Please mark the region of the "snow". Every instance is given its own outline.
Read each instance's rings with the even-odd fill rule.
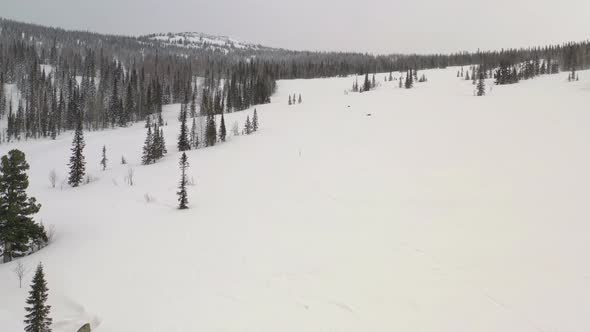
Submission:
[[[239,49],[258,50],[262,48],[258,45],[242,42],[226,36],[217,36],[194,32],[184,32],[182,33],[169,33],[165,34],[163,33],[146,37],[149,39],[160,41],[168,44],[182,47],[203,49],[218,50],[227,53],[234,49]]]
[[[48,172],[55,168],[61,180],[66,179],[71,132],[54,141],[42,140],[0,145],[1,155],[13,147],[24,150],[30,165],[30,191],[43,205],[37,219],[56,227],[56,238],[50,246],[21,260],[31,269],[41,260],[46,268],[55,332],[74,331],[88,321],[95,331],[583,331],[590,330],[590,266],[589,217],[590,159],[588,151],[590,116],[586,107],[590,88],[588,72],[580,72],[580,82],[566,83],[567,73],[542,77],[509,86],[496,86],[484,97],[473,97],[473,84],[456,78],[456,69],[424,71],[429,80],[410,90],[398,89],[396,81],[383,83],[373,92],[344,94],[352,86],[353,78],[281,81],[271,104],[257,107],[262,129],[253,135],[234,137],[222,145],[188,152],[189,174],[197,183],[188,188],[190,210],[176,211],[176,186],[180,176],[175,141],[178,130],[178,105],[164,107],[168,126],[164,128],[169,154],[155,165],[139,166],[145,131],[141,123],[128,128],[86,133],[87,171],[98,179],[79,188],[49,188]],[[22,331],[23,308],[32,272],[19,290],[13,263],[0,265],[0,331]],[[236,119],[242,125],[250,110],[226,116],[228,130]],[[110,162],[107,171],[100,171],[100,151],[105,144]],[[129,166],[135,170],[135,185],[129,188],[123,180]],[[302,93],[303,104],[287,106],[288,94]],[[147,193],[156,199],[148,204],[143,197]],[[130,165],[119,164],[123,154]]]

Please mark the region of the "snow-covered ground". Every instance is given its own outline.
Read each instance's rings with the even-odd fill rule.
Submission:
[[[456,78],[456,69],[426,71],[429,81],[411,90],[397,89],[397,82],[382,83],[377,90],[360,94],[343,94],[352,84],[352,78],[281,81],[273,103],[258,107],[261,129],[255,135],[234,137],[222,145],[189,152],[189,174],[197,183],[189,188],[190,210],[176,210],[176,188],[179,176],[176,142],[178,105],[166,107],[168,155],[156,165],[139,166],[145,131],[143,125],[86,134],[87,171],[98,180],[78,188],[49,188],[48,173],[54,168],[62,181],[66,177],[71,133],[56,139],[0,145],[1,155],[13,147],[25,150],[30,166],[30,193],[44,205],[37,218],[57,230],[52,245],[22,260],[31,269],[41,260],[46,268],[55,332],[72,332],[87,321],[100,332],[129,331],[504,331],[590,331],[590,209],[590,129],[590,72],[580,72],[580,82],[566,83],[567,73],[542,77],[510,86],[494,87],[485,98],[473,97],[473,84]],[[23,308],[32,272],[19,290],[13,263],[0,265],[0,332],[22,331]],[[100,149],[106,144],[110,164],[106,171],[99,170]],[[251,110],[227,116],[228,130],[235,119],[241,125]],[[288,93],[302,93],[304,104],[287,106]],[[129,167],[135,170],[135,185],[130,187],[123,181]],[[150,194],[155,200],[148,204],[143,195]],[[130,165],[119,164],[123,154]]]
[[[168,44],[181,47],[203,49],[207,49],[215,51],[221,51],[226,54],[236,49],[244,50],[244,49],[257,51],[265,47],[251,43],[247,43],[225,36],[217,36],[195,32],[183,32],[181,33],[164,33],[154,34],[141,37],[152,40],[156,40]]]

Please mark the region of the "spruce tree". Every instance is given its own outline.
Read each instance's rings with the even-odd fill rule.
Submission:
[[[217,130],[215,120],[215,115],[211,114],[207,116],[207,120],[205,136],[205,141],[206,139],[205,145],[208,146],[214,146],[216,142],[217,138]]]
[[[160,128],[159,140],[160,146],[159,148],[161,155],[162,156],[166,154],[167,154],[166,144],[162,128]]]
[[[107,160],[106,153],[106,146],[103,146],[102,153],[102,157],[100,163],[102,167],[103,171],[106,170],[107,164],[108,158]]]
[[[190,114],[191,118],[194,118],[196,115],[196,93],[193,93],[192,95],[190,107]]]
[[[146,138],[144,144],[142,158],[142,164],[145,165],[151,164],[153,161],[153,139],[152,128],[150,125],[147,129],[147,133]]]
[[[181,156],[179,164],[181,171],[181,179],[179,185],[179,191],[177,192],[179,204],[179,209],[188,209],[188,201],[186,188],[187,182],[186,170],[189,165],[186,154],[184,151]]]
[[[154,162],[158,160],[163,156],[162,145],[160,134],[160,131],[157,124],[154,124],[153,135],[153,140],[151,148],[151,157]]]
[[[3,256],[3,262],[10,262],[13,257],[18,257],[27,253],[32,242],[47,242],[47,236],[44,229],[41,225],[35,223],[31,216],[39,211],[41,205],[36,203],[36,199],[32,197],[27,197],[26,189],[28,188],[29,183],[26,171],[30,168],[25,159],[25,153],[15,149],[8,152],[8,155],[2,157],[0,163],[0,250]]]
[[[82,127],[81,118],[78,122],[75,132],[71,150],[72,154],[69,165],[70,169],[68,182],[71,186],[75,187],[79,186],[82,182],[85,174],[85,158],[83,154],[83,150],[85,146]]]
[[[248,135],[252,132],[252,128],[249,116],[248,115],[245,123],[244,132]]]
[[[302,97],[300,93],[298,99],[298,104],[301,104],[302,102]]]
[[[369,79],[368,73],[366,73],[365,76],[363,87],[363,92],[365,91],[369,91],[371,88],[371,83]]]
[[[191,147],[196,148],[194,149],[198,148],[199,143],[197,129],[196,124],[196,120],[193,116],[192,123],[190,134],[190,142]]]
[[[221,115],[221,120],[219,132],[219,138],[221,142],[225,142],[226,138],[226,133],[227,135],[226,129],[223,112]]]
[[[288,105],[292,105],[291,96],[290,94],[288,100]]]
[[[43,265],[39,263],[32,281],[31,289],[29,292],[29,297],[26,301],[28,306],[25,309],[27,313],[24,322],[26,324],[25,331],[28,332],[51,332],[52,317],[50,319],[50,314],[51,306],[46,304],[48,297],[48,288],[43,269]]]
[[[413,87],[413,73],[411,68],[407,73],[406,75],[405,86],[406,89],[409,89]]]
[[[182,106],[181,109],[180,120],[181,124],[180,133],[178,139],[178,150],[182,152],[183,151],[190,150],[191,146],[190,145],[188,136],[187,119],[187,110],[185,106]]]
[[[252,131],[254,132],[258,130],[258,120],[257,111],[255,107],[252,120]]]
[[[477,85],[477,96],[484,96],[485,94],[485,85],[484,74],[480,72],[479,77],[479,79]]]

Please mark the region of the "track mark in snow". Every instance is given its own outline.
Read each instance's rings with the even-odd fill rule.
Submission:
[[[522,314],[511,308],[488,293],[482,290],[482,294],[489,300],[496,305],[500,307],[511,314],[527,324],[537,331],[542,332],[546,332],[542,328],[538,326],[538,324]]]

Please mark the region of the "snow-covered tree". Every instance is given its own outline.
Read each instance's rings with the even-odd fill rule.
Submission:
[[[79,120],[75,131],[71,149],[72,153],[70,160],[69,167],[70,169],[68,182],[71,186],[75,187],[79,186],[82,182],[85,174],[85,158],[83,154],[83,150],[85,146],[84,140],[81,120]]]
[[[179,185],[179,191],[177,192],[179,204],[179,209],[188,209],[188,201],[186,188],[187,184],[187,180],[186,171],[189,165],[186,154],[184,151],[181,156],[179,164],[181,171],[181,179]]]
[[[46,304],[48,297],[48,288],[43,269],[43,265],[39,263],[32,281],[31,289],[29,292],[29,297],[26,302],[28,306],[25,309],[27,313],[24,322],[26,324],[25,329],[26,332],[51,332],[52,317],[50,319],[50,314],[51,306]]]
[[[107,166],[107,162],[108,160],[106,156],[106,146],[103,146],[102,152],[102,156],[101,159],[100,164],[102,167],[103,171],[105,170]]]

